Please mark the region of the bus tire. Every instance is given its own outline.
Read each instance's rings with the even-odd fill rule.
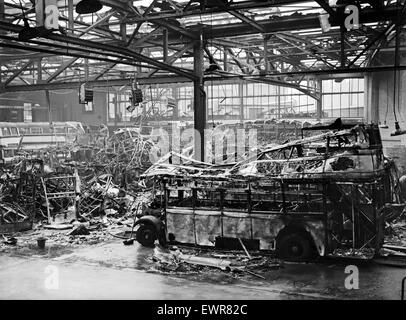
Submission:
[[[139,226],[138,230],[136,232],[136,240],[142,245],[146,247],[153,247],[156,239],[157,239],[157,234],[155,226],[151,224],[141,223]]]
[[[296,232],[298,233],[289,233],[284,235],[277,241],[276,246],[276,251],[277,257],[284,260],[297,262],[300,261],[305,261],[310,259],[313,257],[313,253],[311,241],[305,234]]]

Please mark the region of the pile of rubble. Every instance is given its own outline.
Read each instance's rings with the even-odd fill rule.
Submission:
[[[122,129],[116,132],[108,139],[105,147],[74,144],[54,147],[43,152],[41,159],[25,155],[16,157],[15,162],[1,168],[0,181],[0,234],[6,244],[13,244],[6,235],[18,235],[21,243],[42,235],[51,241],[65,244],[96,243],[102,238],[108,238],[107,234],[113,232],[116,227],[131,226],[138,211],[142,209],[142,201],[149,201],[148,195],[139,184],[139,175],[150,166],[149,155],[153,143],[136,132]],[[30,233],[20,233],[32,229]]]
[[[158,245],[154,248],[154,253],[149,259],[153,266],[153,270],[165,273],[178,274],[196,272],[198,273],[216,270],[227,272],[231,272],[235,275],[241,275],[248,274],[265,280],[263,273],[267,271],[276,269],[283,268],[282,262],[272,257],[264,255],[253,255],[248,253],[245,255],[235,251],[217,252],[209,250],[200,250],[191,248],[172,246],[168,249],[162,247]]]

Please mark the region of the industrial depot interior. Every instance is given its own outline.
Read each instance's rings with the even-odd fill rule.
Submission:
[[[0,0],[0,299],[397,299],[403,299],[406,261],[406,81],[406,0],[31,0]]]

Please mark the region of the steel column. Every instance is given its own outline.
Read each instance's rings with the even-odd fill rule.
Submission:
[[[204,52],[202,37],[200,37],[200,40],[194,42],[193,50],[194,62],[194,73],[197,79],[193,81],[194,87],[194,127],[195,131],[194,138],[194,156],[196,160],[203,161],[205,153],[205,147],[204,130],[206,126],[206,95],[204,89],[204,72],[203,68]]]
[[[322,81],[319,77],[317,80],[317,90],[319,90],[320,94],[320,95],[319,99],[316,99],[316,104],[317,102],[316,109],[316,115],[318,122],[322,117],[322,85]]]

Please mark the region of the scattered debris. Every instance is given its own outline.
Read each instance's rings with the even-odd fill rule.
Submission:
[[[44,225],[43,227],[46,229],[59,230],[63,230],[72,229],[73,227],[73,225],[71,224],[53,224],[49,225]]]
[[[3,243],[7,244],[8,245],[16,245],[17,243],[17,239],[13,237],[7,237],[3,235],[2,236],[4,240]]]
[[[397,246],[393,245],[385,244],[383,246],[384,249],[394,250],[400,252],[402,252],[406,254],[406,246]]]
[[[221,270],[226,272],[241,273],[245,272],[259,278],[264,279],[265,277],[257,272],[267,272],[271,270],[283,267],[279,260],[264,255],[251,257],[251,259],[247,259],[246,257],[241,255],[238,251],[230,253],[219,253],[215,251],[210,251],[202,252],[197,249],[184,248],[180,249],[176,247],[172,247],[168,249],[157,245],[154,249],[152,260],[156,263],[156,267],[161,271],[172,272],[190,272],[203,271],[211,269]]]
[[[336,249],[332,254],[332,256],[337,257],[348,258],[352,258],[365,260],[369,260],[373,258],[375,254],[374,250],[370,248],[363,248],[361,249]]]
[[[312,136],[306,135],[304,139],[285,143],[281,145],[267,145],[258,150],[256,158],[246,158],[239,162],[218,166],[193,160],[183,154],[169,153],[156,164],[152,166],[148,155],[155,146],[153,141],[133,128],[120,129],[101,142],[83,145],[77,143],[49,148],[43,158],[17,157],[14,165],[2,169],[0,176],[0,233],[9,235],[3,243],[9,245],[31,242],[44,235],[50,242],[74,245],[99,242],[117,235],[118,230],[122,235],[124,245],[134,244],[134,225],[140,211],[153,215],[159,215],[161,211],[160,203],[156,205],[154,192],[162,186],[151,182],[158,176],[165,180],[167,191],[182,191],[178,198],[170,197],[173,206],[186,207],[191,204],[193,199],[212,207],[223,197],[224,205],[234,210],[244,208],[248,202],[252,210],[269,210],[271,204],[274,212],[321,212],[325,192],[329,193],[328,204],[338,203],[339,214],[345,211],[347,222],[352,208],[367,206],[375,190],[376,172],[390,169],[391,161],[383,157],[367,163],[359,150],[368,148],[364,127],[358,126],[349,130],[330,131],[321,135]],[[172,271],[211,268],[225,271],[246,272],[259,278],[264,277],[255,271],[281,267],[279,262],[263,256],[255,256],[256,244],[248,244],[239,234],[237,244],[246,254],[207,253],[203,255],[177,250],[154,252],[154,261]],[[406,224],[400,220],[404,205],[382,208],[386,218],[391,217],[389,242],[382,254],[402,256],[406,254],[402,247],[406,242]],[[346,224],[337,218],[333,226],[341,224],[332,238],[337,247],[332,254],[343,257],[370,258],[374,253],[369,249],[348,249],[351,238],[340,228]],[[331,190],[321,190],[316,183],[320,177],[339,177],[345,182],[337,181]],[[284,123],[285,130],[269,133],[278,135],[278,141],[286,141],[298,136],[298,128],[292,135],[289,123]],[[357,241],[368,246],[375,235],[365,228]],[[271,203],[261,195],[261,188],[272,191],[275,201]],[[367,186],[359,186],[358,178],[368,178],[372,172],[374,181]],[[357,209],[355,213],[369,227],[365,212]],[[269,250],[274,245],[273,239],[264,239],[266,244]],[[350,203],[351,195],[357,193],[356,205]],[[204,245],[213,245],[213,239],[205,239]],[[329,141],[328,158],[323,142]],[[286,184],[284,190],[279,184],[282,178]],[[18,233],[35,227],[32,233]],[[262,123],[252,123],[253,127],[261,127]],[[275,199],[284,191],[284,199]],[[229,190],[226,198],[222,190]],[[253,195],[248,199],[241,195]],[[58,158],[56,154],[67,155]],[[292,180],[291,185],[287,184],[288,179]],[[235,195],[230,192],[234,187]]]
[[[89,235],[90,233],[90,231],[82,224],[80,224],[67,234],[72,236],[85,235]]]
[[[6,165],[0,167],[0,234],[15,235],[22,231],[32,230],[50,237],[50,241],[68,245],[74,245],[82,243],[96,243],[111,238],[108,232],[113,230],[117,227],[122,230],[133,223],[139,208],[143,207],[144,202],[150,201],[148,193],[139,183],[139,175],[150,166],[149,153],[155,143],[135,130],[121,129],[114,133],[103,143],[98,143],[94,140],[84,146],[78,142],[50,147],[41,151],[41,158],[22,150]],[[35,243],[36,239],[31,239],[30,233],[19,234],[22,238],[21,244],[25,244],[27,239]],[[67,235],[61,231],[72,229]],[[85,223],[85,227],[77,225]]]

